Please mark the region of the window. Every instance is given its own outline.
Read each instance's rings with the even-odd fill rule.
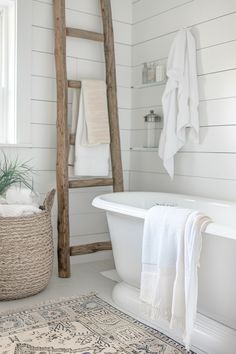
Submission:
[[[30,125],[31,121],[31,37],[32,29],[31,24],[32,0],[0,0],[0,144],[31,144],[31,134]]]
[[[0,142],[5,143],[12,144],[16,143],[16,116],[15,112],[16,106],[15,102],[16,96],[15,84],[16,78],[16,40],[16,30],[15,7],[15,1],[11,0],[0,0],[0,66],[1,70],[0,81]]]

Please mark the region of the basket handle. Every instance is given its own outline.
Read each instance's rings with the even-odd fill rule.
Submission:
[[[43,209],[50,213],[53,205],[55,195],[56,191],[57,190],[53,189],[52,190],[48,192],[43,203]]]

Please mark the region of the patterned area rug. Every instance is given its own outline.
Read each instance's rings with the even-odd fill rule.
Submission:
[[[0,354],[67,354],[71,353],[76,354],[95,354],[99,353],[108,354],[126,353],[133,354],[181,354],[186,352],[182,345],[181,345],[159,332],[141,323],[129,316],[116,309],[95,295],[88,295],[73,299],[36,306],[36,307],[16,313],[0,316]]]

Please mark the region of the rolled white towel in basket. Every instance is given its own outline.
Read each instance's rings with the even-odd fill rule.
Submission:
[[[42,212],[42,210],[37,207],[30,205],[14,205],[4,204],[0,204],[0,217],[22,217],[34,214],[37,214]]]
[[[0,217],[18,217],[25,216],[41,212],[42,211],[39,207],[40,203],[40,197],[38,193],[26,188],[22,188],[19,186],[11,186],[6,192],[5,198],[1,197],[0,200]]]
[[[36,192],[26,188],[22,188],[18,186],[13,186],[8,189],[6,193],[5,202],[8,204],[15,204],[28,205],[32,206],[39,207],[40,203],[40,198],[39,193]]]

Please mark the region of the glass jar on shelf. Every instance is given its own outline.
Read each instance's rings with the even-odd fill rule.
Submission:
[[[146,128],[146,135],[144,147],[150,148],[154,148],[158,147],[157,134],[157,123],[161,121],[161,117],[154,112],[154,110],[150,110],[150,112],[146,115],[144,117]]]

